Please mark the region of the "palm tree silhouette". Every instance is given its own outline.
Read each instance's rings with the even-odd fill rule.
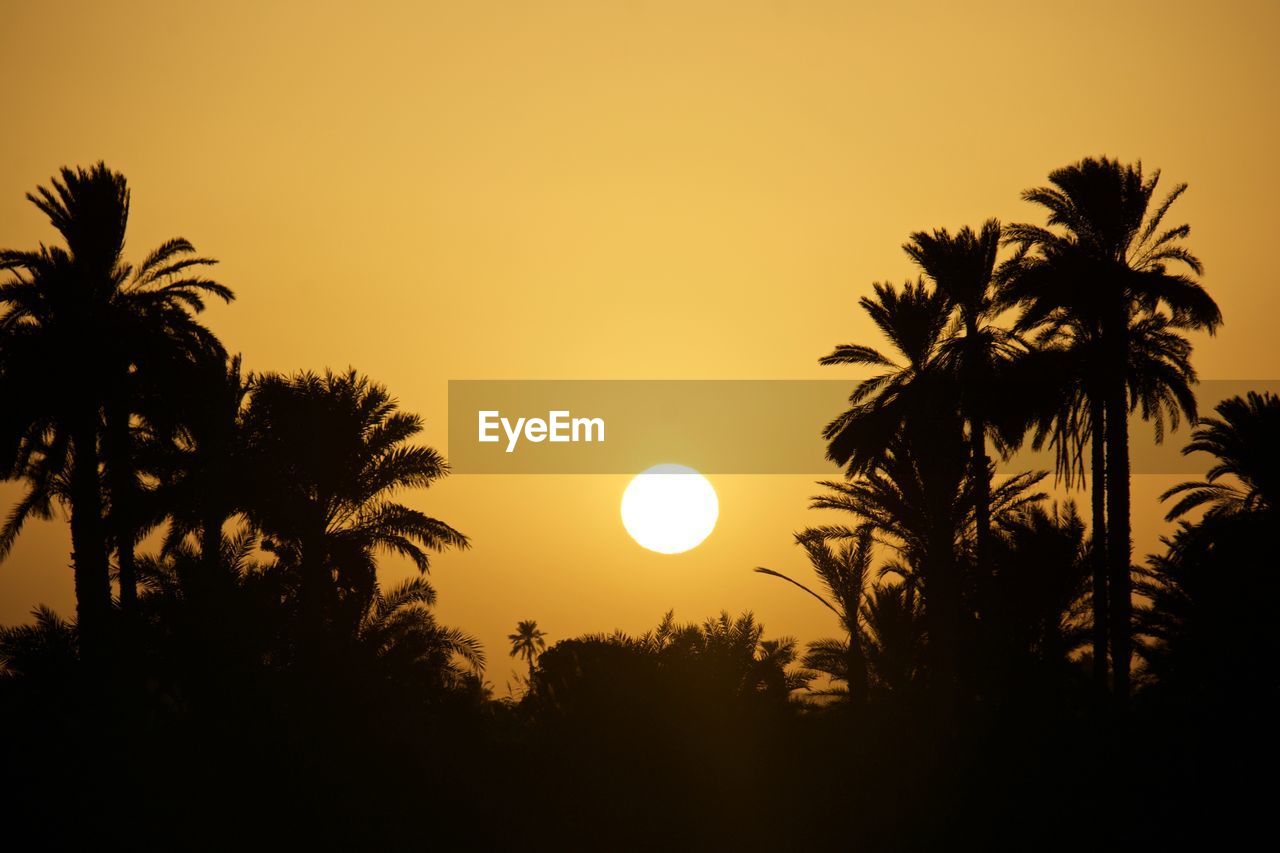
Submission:
[[[846,468],[851,475],[868,469],[880,458],[910,414],[927,408],[932,401],[928,392],[935,379],[938,351],[949,313],[947,298],[919,281],[914,283],[907,281],[900,290],[887,283],[874,283],[874,297],[861,297],[859,305],[892,344],[901,359],[896,360],[871,347],[858,344],[841,345],[818,362],[823,365],[854,365],[883,368],[885,372],[861,382],[849,398],[850,407],[824,428],[823,437],[828,441],[827,458]]]
[[[386,551],[408,557],[423,574],[430,569],[428,552],[469,547],[467,537],[445,523],[390,499],[401,488],[425,488],[447,474],[447,464],[435,449],[405,444],[423,429],[420,417],[400,411],[386,389],[351,370],[340,374],[263,375],[254,385],[244,417],[246,469],[250,480],[244,512],[253,528],[264,536],[264,547],[299,575],[298,597],[306,629],[313,634],[340,622],[351,630],[377,592],[375,552]]]
[[[878,585],[867,598],[862,612],[866,628],[865,650],[869,670],[877,687],[891,691],[904,691],[918,680],[927,660],[925,646],[926,630],[917,590],[909,583]],[[805,666],[814,666],[806,657]]]
[[[809,653],[816,660],[826,660],[822,656],[838,648],[845,658],[839,665],[840,679],[846,682],[850,700],[856,703],[865,701],[867,693],[867,676],[863,642],[864,630],[861,619],[872,556],[872,530],[865,528],[834,550],[821,531],[811,530],[797,534],[796,541],[805,548],[811,565],[826,591],[825,596],[783,573],[760,566],[753,571],[782,579],[800,588],[835,613],[846,633],[846,640],[820,640],[810,644]],[[830,664],[822,671],[832,674]],[[815,646],[821,651],[815,654]]]
[[[1051,676],[1069,666],[1072,654],[1085,642],[1088,605],[1086,593],[1091,577],[1088,545],[1083,521],[1070,501],[1063,506],[1026,505],[1002,514],[997,523],[995,602],[990,611],[989,637],[1006,658],[1023,666],[1023,675],[1012,680],[1017,687],[1030,690],[1034,686],[1026,665],[1031,662]]]
[[[1135,320],[1162,307],[1168,310],[1168,322],[1173,328],[1215,330],[1221,321],[1220,310],[1202,286],[1191,276],[1170,271],[1169,265],[1181,265],[1194,276],[1203,273],[1200,262],[1181,242],[1191,232],[1188,225],[1162,228],[1165,215],[1187,187],[1179,184],[1153,210],[1152,203],[1160,172],[1145,176],[1140,163],[1129,165],[1107,158],[1088,158],[1050,173],[1048,186],[1026,190],[1022,197],[1048,209],[1048,227],[1020,224],[1008,227],[1005,240],[1019,248],[1003,275],[1007,302],[1023,305],[1025,322],[1034,325],[1057,315],[1067,315],[1075,328],[1086,328],[1098,347],[1098,387],[1088,393],[1101,395],[1105,446],[1106,529],[1111,653],[1116,694],[1127,698],[1130,680],[1132,630],[1129,435],[1131,329]]]
[[[469,676],[478,678],[485,666],[485,656],[480,642],[463,631],[438,625],[431,611],[436,601],[436,593],[424,577],[408,579],[387,591],[377,590],[364,614],[357,629],[357,640],[372,652],[376,661],[394,678],[406,679],[415,676],[443,688],[459,688]]]
[[[1000,309],[995,298],[994,275],[1001,236],[1001,224],[994,219],[986,221],[978,233],[966,226],[953,236],[946,229],[913,233],[902,249],[916,262],[959,316],[958,333],[945,335],[939,359],[955,372],[960,386],[961,407],[968,425],[972,477],[975,483],[975,563],[983,568],[991,534],[990,483],[990,462],[985,448],[989,432],[993,432],[990,415],[1002,398],[996,376],[1023,350],[1015,336],[993,324]]]
[[[1213,454],[1217,459],[1204,480],[1180,483],[1162,494],[1161,501],[1179,498],[1166,515],[1166,520],[1173,520],[1203,506],[1211,516],[1273,510],[1280,504],[1280,452],[1276,443],[1280,435],[1280,397],[1270,393],[1249,392],[1245,397],[1236,396],[1220,402],[1215,408],[1216,416],[1202,418],[1193,433],[1192,440],[1182,451],[1184,455],[1199,452]],[[1222,478],[1230,478],[1236,482],[1222,482]]]
[[[1054,450],[1057,476],[1069,488],[1078,483],[1092,483],[1090,539],[1093,672],[1100,690],[1107,684],[1108,612],[1107,521],[1105,511],[1105,420],[1103,395],[1105,362],[1096,330],[1065,311],[1054,311],[1045,319],[1028,310],[1014,325],[1019,332],[1035,331],[1035,348],[1021,356],[1014,365],[1009,385],[1018,389],[1024,419],[1005,422],[1016,430],[1032,429],[1031,445],[1038,450],[1047,444]],[[1182,417],[1196,418],[1196,402],[1192,387],[1198,379],[1190,361],[1191,345],[1172,326],[1166,314],[1157,312],[1135,316],[1129,328],[1128,394],[1131,407],[1153,425],[1155,442],[1162,442],[1167,428],[1176,430]],[[1015,280],[1016,271],[1003,270],[1018,288],[1026,283]],[[1085,446],[1088,445],[1089,462],[1085,463]],[[1008,443],[1016,443],[1017,437],[1006,437]]]
[[[969,461],[967,444],[953,396],[943,396],[927,426],[922,419],[909,420],[878,462],[856,480],[820,482],[829,491],[812,499],[812,508],[841,510],[859,519],[854,529],[838,526],[813,528],[814,534],[831,539],[847,538],[869,530],[899,555],[899,561],[889,562],[884,572],[902,575],[906,583],[920,587],[930,639],[928,647],[937,685],[945,693],[939,705],[945,715],[946,695],[955,689],[965,581],[964,542],[973,525],[976,485],[968,475]],[[1021,473],[1005,480],[990,491],[993,516],[1042,500],[1043,494],[1031,491],[1046,473]]]
[[[163,426],[153,451],[162,487],[158,491],[171,523],[164,545],[170,551],[187,535],[198,536],[205,566],[204,579],[212,583],[219,577],[224,525],[244,504],[242,492],[246,478],[245,465],[244,404],[252,383],[242,375],[241,357],[198,358],[182,365],[186,381],[181,383],[184,390],[177,398],[180,410]]]
[[[522,620],[518,622],[517,631],[507,636],[511,644],[510,657],[526,659],[529,669],[529,685],[532,690],[535,663],[540,653],[546,649],[545,634],[538,628],[535,620]]]
[[[136,518],[129,512],[133,474],[128,433],[132,413],[128,392],[149,375],[148,365],[186,347],[217,347],[216,338],[193,319],[208,294],[229,301],[233,293],[223,286],[191,272],[213,261],[195,256],[190,243],[180,238],[164,242],[135,269],[122,260],[130,197],[125,178],[100,163],[88,170],[64,168],[50,185],[26,196],[60,232],[67,246],[0,252],[0,267],[12,275],[0,288],[3,396],[12,403],[5,421],[5,474],[26,478],[30,490],[12,514],[0,555],[29,515],[47,516],[52,499],[70,504],[78,619],[81,638],[92,655],[101,648],[111,602],[107,541],[113,540],[119,556],[122,605],[130,609],[136,597],[133,557]],[[111,499],[110,531],[104,519],[104,475]]]

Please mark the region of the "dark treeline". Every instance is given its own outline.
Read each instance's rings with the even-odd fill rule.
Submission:
[[[463,533],[396,500],[447,475],[445,459],[413,441],[423,425],[378,384],[354,371],[251,375],[199,319],[206,300],[234,298],[188,241],[173,238],[133,265],[123,257],[130,198],[125,178],[103,166],[67,170],[29,196],[61,236],[60,244],[0,253],[0,472],[24,487],[0,534],[2,558],[30,519],[70,518],[75,619],[38,607],[30,624],[0,630],[4,838],[46,848],[91,844],[132,849],[282,846],[357,849],[723,849],[1147,848],[1209,832],[1219,843],[1263,818],[1276,742],[1278,636],[1266,613],[1280,597],[1273,547],[1280,479],[1280,398],[1255,393],[1197,412],[1190,332],[1216,332],[1222,319],[1186,241],[1191,229],[1165,221],[1185,186],[1157,194],[1159,175],[1103,157],[1061,168],[1025,196],[1044,223],[913,233],[903,248],[921,275],[900,285],[878,284],[859,303],[889,346],[841,344],[821,362],[873,369],[823,434],[844,477],[820,484],[812,505],[841,520],[795,534],[808,571],[761,568],[776,594],[808,595],[837,616],[840,635],[807,644],[769,635],[750,613],[682,624],[670,613],[644,635],[594,634],[552,642],[533,619],[517,624],[509,653],[528,669],[511,697],[494,697],[477,640],[435,620],[430,555],[469,544]],[[1158,511],[1179,525],[1155,556],[1132,555],[1129,448],[1187,422],[1208,476],[1170,489]],[[1026,446],[1052,449],[1058,470],[996,478],[994,463]],[[407,556],[422,575],[393,587],[378,582],[379,556]],[[1087,509],[1045,497],[1052,483],[1089,490]],[[1130,434],[1130,420],[1151,422],[1153,436]]]

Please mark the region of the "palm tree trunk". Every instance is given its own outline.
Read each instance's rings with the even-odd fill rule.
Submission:
[[[105,658],[107,626],[111,605],[111,590],[105,531],[102,515],[102,498],[98,464],[96,414],[80,419],[73,429],[73,458],[69,485],[71,508],[70,526],[72,542],[78,630],[82,656],[91,661],[100,661]]]
[[[970,367],[970,379],[966,402],[971,462],[971,474],[974,479],[975,491],[975,562],[979,579],[986,579],[989,566],[991,525],[990,508],[991,480],[985,446],[987,421],[983,409],[982,396],[990,382],[986,352],[981,348],[977,314],[971,311],[965,311],[967,353],[966,362]]]
[[[1091,439],[1091,522],[1092,538],[1091,547],[1093,623],[1092,627],[1093,671],[1095,682],[1101,691],[1105,693],[1107,680],[1108,633],[1107,534],[1105,508],[1106,500],[1105,429],[1104,404],[1099,394],[1090,399]]]
[[[985,450],[985,420],[980,416],[972,416],[970,420],[970,445],[972,474],[975,486],[975,562],[979,578],[985,579],[989,568],[987,562],[990,552],[990,541],[991,527],[990,504],[991,483],[988,459]]]
[[[924,578],[925,596],[925,616],[928,634],[928,651],[933,670],[936,709],[943,725],[949,725],[954,716],[957,692],[957,657],[959,590],[955,575],[955,563],[950,531],[935,531],[928,562],[928,569]]]
[[[1111,652],[1114,692],[1121,705],[1127,702],[1129,691],[1132,642],[1131,637],[1131,595],[1130,464],[1129,459],[1127,390],[1124,376],[1121,372],[1115,377],[1107,400],[1106,419],[1107,518],[1108,524],[1107,546],[1110,570],[1108,579],[1110,596]]]
[[[106,456],[106,476],[108,489],[111,497],[110,522],[117,560],[120,604],[122,612],[129,614],[135,612],[137,601],[137,582],[135,549],[136,529],[132,519],[134,507],[134,472],[130,442],[130,416],[126,407],[110,406],[106,412],[106,427],[104,433],[104,449]]]

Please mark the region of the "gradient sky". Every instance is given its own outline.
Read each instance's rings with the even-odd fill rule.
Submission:
[[[461,378],[801,378],[838,376],[815,361],[838,342],[880,343],[854,305],[876,279],[900,281],[914,272],[898,247],[911,230],[1040,216],[1017,195],[1060,164],[1103,153],[1163,169],[1167,181],[1192,184],[1174,214],[1188,223],[1227,323],[1217,339],[1198,341],[1196,363],[1204,378],[1280,377],[1277,272],[1263,251],[1276,231],[1280,3],[1026,3],[704,2],[232,3],[3,3],[0,30],[0,91],[9,121],[0,141],[0,246],[26,248],[54,237],[23,195],[64,165],[105,161],[128,176],[134,191],[130,257],[178,233],[223,262],[216,273],[239,297],[206,317],[252,371],[354,366],[384,383],[427,422],[426,441],[446,449],[446,381]],[[655,555],[630,542],[617,517],[625,476],[454,477],[409,501],[465,531],[476,547],[434,561],[442,619],[479,635],[490,651],[489,677],[501,691],[512,670],[503,639],[519,619],[536,618],[552,640],[591,630],[645,630],[672,606],[685,619],[753,608],[769,630],[810,639],[836,630],[831,615],[790,587],[749,572],[755,564],[804,571],[790,534],[818,518],[804,508],[815,487],[803,477],[712,477],[721,499],[721,525],[702,547],[678,557]],[[0,569],[0,623],[18,622],[38,600],[73,611],[66,524],[32,524]],[[1136,551],[1147,554],[1165,528],[1154,500],[1168,478],[1134,478]],[[404,576],[410,567],[387,560],[383,578]],[[6,507],[17,489],[0,485]]]

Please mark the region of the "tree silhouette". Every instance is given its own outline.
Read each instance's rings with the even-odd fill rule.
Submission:
[[[1199,452],[1212,454],[1218,460],[1210,469],[1205,480],[1184,482],[1166,491],[1161,497],[1162,501],[1179,498],[1166,515],[1166,520],[1174,520],[1195,509],[1206,506],[1211,515],[1233,514],[1275,509],[1280,498],[1280,453],[1275,442],[1280,435],[1280,398],[1270,393],[1249,392],[1244,398],[1237,396],[1220,402],[1215,408],[1218,416],[1201,418],[1190,443],[1183,449],[1184,455]],[[1230,478],[1236,482],[1220,482],[1224,478]]]
[[[900,358],[898,362],[874,348],[859,344],[842,344],[818,362],[823,365],[851,365],[884,368],[885,372],[860,382],[849,399],[850,407],[824,428],[823,436],[828,442],[827,457],[854,475],[869,468],[880,458],[907,418],[935,402],[937,356],[949,311],[946,298],[920,281],[905,283],[900,291],[890,284],[873,284],[875,297],[861,297],[859,305],[894,347]]]
[[[507,636],[511,644],[510,657],[522,658],[527,662],[529,669],[530,688],[532,688],[534,668],[539,654],[546,648],[545,635],[538,627],[535,620],[522,620],[518,622],[517,631]]]
[[[187,380],[178,396],[181,413],[161,425],[154,447],[150,448],[160,483],[157,495],[171,522],[164,546],[171,551],[187,535],[197,535],[205,564],[203,575],[206,587],[219,579],[225,523],[243,507],[247,471],[243,408],[251,383],[242,375],[241,356],[226,358],[198,358],[182,365]]]
[[[919,266],[958,315],[959,331],[946,336],[939,355],[942,362],[955,372],[960,386],[961,408],[967,422],[972,476],[975,486],[975,561],[980,568],[985,566],[991,532],[990,482],[990,461],[986,451],[988,433],[993,432],[991,415],[1004,397],[998,378],[1005,368],[1023,349],[1018,340],[993,322],[1000,309],[995,298],[994,275],[1002,228],[995,219],[986,221],[978,233],[966,226],[953,236],[946,229],[913,233],[903,249]]]
[[[780,578],[804,590],[837,615],[846,634],[845,640],[819,640],[810,644],[806,661],[820,662],[819,670],[846,682],[850,700],[856,703],[865,702],[867,694],[867,676],[865,654],[863,649],[864,629],[861,621],[865,592],[868,585],[872,554],[872,530],[864,529],[834,550],[821,532],[812,530],[797,534],[797,542],[805,548],[811,565],[826,591],[825,596],[783,573],[763,567],[755,568],[756,572]],[[844,659],[837,663],[829,659],[837,649]]]
[[[1005,697],[1017,693],[1031,694],[1038,689],[1058,685],[1070,679],[1073,656],[1088,638],[1089,587],[1091,580],[1090,554],[1084,524],[1072,502],[1064,505],[1027,504],[999,515],[993,558],[995,570],[992,597],[985,611],[984,638],[988,672],[1004,668],[998,688]]]
[[[1028,310],[1018,319],[1018,331],[1034,331],[1036,348],[1021,356],[1012,366],[1010,384],[1022,401],[1021,418],[1005,422],[1017,432],[1032,429],[1031,445],[1038,450],[1047,444],[1054,450],[1057,476],[1069,489],[1078,482],[1091,482],[1092,644],[1095,682],[1103,689],[1107,685],[1108,613],[1105,495],[1105,417],[1101,389],[1105,387],[1105,359],[1095,330],[1066,311],[1054,311],[1045,319]],[[1127,379],[1130,407],[1152,423],[1156,442],[1162,441],[1167,427],[1176,429],[1182,417],[1195,418],[1196,404],[1192,387],[1198,379],[1190,362],[1191,344],[1170,326],[1170,318],[1159,312],[1135,316],[1128,331],[1130,346]],[[1015,270],[1004,270],[1015,287],[1022,287]],[[1006,442],[1017,443],[1017,436],[1006,436]],[[1083,460],[1088,445],[1089,463]]]
[[[376,592],[357,629],[357,640],[370,651],[389,679],[419,678],[438,688],[462,688],[468,676],[477,677],[483,671],[485,656],[480,642],[460,630],[438,626],[430,609],[435,605],[436,594],[424,577],[410,578],[389,590]]]
[[[1131,660],[1131,566],[1128,416],[1129,412],[1131,331],[1135,320],[1162,307],[1168,310],[1168,323],[1175,328],[1215,330],[1222,320],[1218,307],[1193,277],[1170,271],[1169,265],[1180,265],[1196,276],[1202,272],[1201,262],[1182,245],[1190,226],[1162,227],[1165,215],[1187,187],[1179,184],[1153,209],[1152,200],[1161,173],[1145,176],[1140,163],[1128,165],[1106,158],[1088,158],[1049,173],[1050,185],[1024,191],[1023,198],[1048,210],[1048,227],[1020,224],[1007,227],[1005,239],[1019,248],[1005,275],[1006,301],[1023,305],[1025,324],[1034,325],[1056,315],[1067,315],[1075,328],[1087,328],[1098,345],[1100,388],[1088,390],[1103,397],[1105,440],[1109,613],[1115,690],[1120,697],[1128,697]]]
[[[386,389],[351,371],[339,374],[264,375],[254,385],[245,416],[246,468],[251,479],[244,513],[252,526],[264,536],[264,547],[298,575],[297,597],[306,627],[313,635],[328,626],[350,633],[376,595],[376,552],[385,551],[408,557],[423,574],[429,570],[429,552],[468,547],[468,539],[449,525],[390,499],[399,488],[426,488],[447,473],[447,464],[435,449],[405,444],[423,429],[420,417],[400,411]]]
[[[12,402],[4,419],[5,474],[27,479],[30,491],[11,516],[2,547],[7,547],[28,515],[47,517],[52,499],[70,503],[78,620],[82,640],[94,655],[101,649],[111,598],[108,561],[108,540],[117,547],[122,607],[131,608],[135,598],[133,555],[138,518],[131,512],[135,482],[130,442],[131,391],[151,375],[151,366],[181,349],[218,347],[216,339],[191,316],[203,309],[205,296],[231,300],[232,291],[193,272],[213,261],[196,256],[190,243],[180,237],[163,243],[135,269],[122,259],[130,196],[125,178],[100,163],[89,170],[64,168],[50,185],[26,196],[60,232],[67,246],[0,252],[0,267],[12,275],[0,288],[3,397]]]
[[[928,646],[936,686],[944,693],[939,707],[948,714],[946,694],[954,692],[965,597],[970,597],[965,542],[973,527],[976,485],[968,475],[968,451],[954,394],[943,394],[927,426],[922,419],[909,420],[877,464],[860,477],[846,481],[824,481],[819,484],[829,491],[812,499],[812,508],[838,510],[852,514],[858,522],[853,529],[838,526],[815,528],[815,533],[829,538],[844,538],[869,530],[895,552],[901,561],[888,564],[887,571],[902,575],[906,583],[917,585],[924,598],[924,613],[930,639]],[[991,491],[991,508],[996,515],[1042,499],[1043,495],[1030,491],[1046,474],[1017,474],[998,485]]]

